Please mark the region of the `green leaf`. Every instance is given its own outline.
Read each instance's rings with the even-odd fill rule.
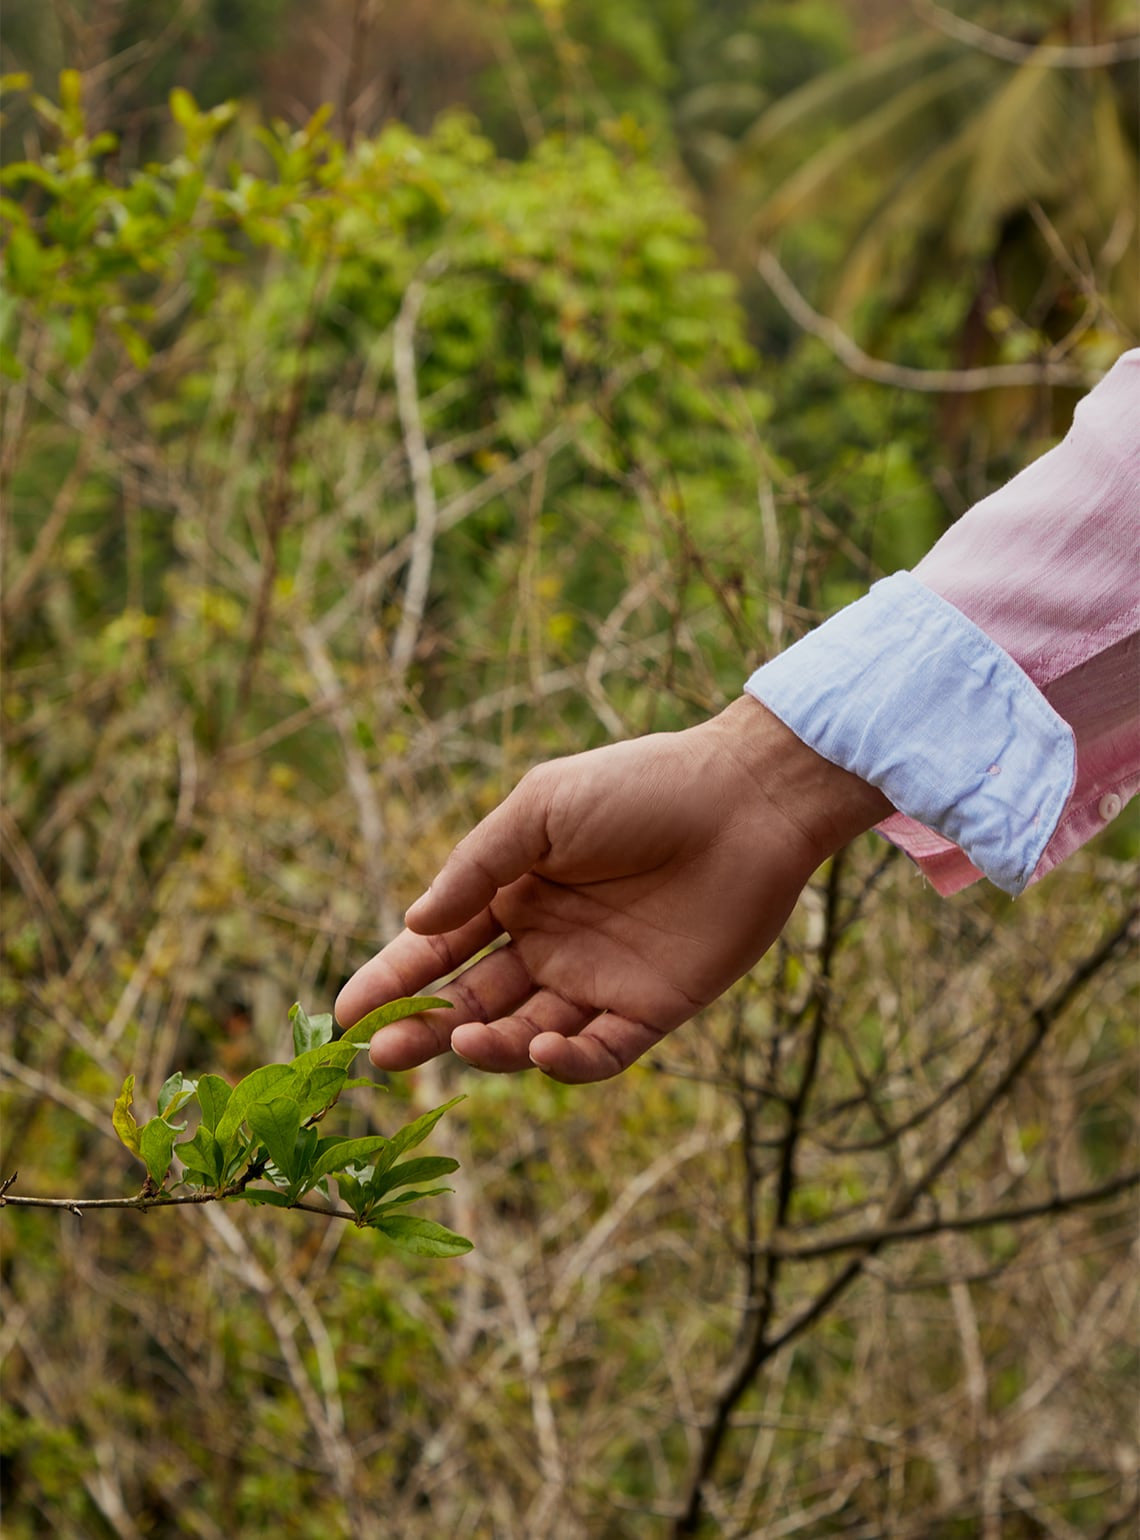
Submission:
[[[333,1018],[330,1012],[310,1018],[301,1003],[296,1001],[288,1013],[293,1029],[294,1054],[298,1055],[329,1042],[333,1035]]]
[[[321,1148],[321,1138],[315,1128],[302,1126],[299,1131],[294,1151],[294,1182],[303,1182],[306,1188],[313,1183],[309,1180],[311,1168]]]
[[[282,1064],[270,1064],[258,1068],[245,1077],[233,1089],[220,1119],[214,1130],[218,1140],[225,1148],[237,1132],[252,1106],[283,1094],[286,1082],[296,1081],[293,1066]]]
[[[459,1162],[451,1157],[429,1156],[402,1162],[376,1174],[368,1184],[371,1191],[377,1198],[394,1189],[448,1174],[458,1169]]]
[[[16,185],[21,182],[30,181],[38,184],[53,194],[59,194],[64,187],[63,179],[35,162],[12,162],[0,172],[0,186]],[[26,215],[21,208],[20,214],[26,224]]]
[[[120,1140],[130,1152],[136,1155],[140,1155],[140,1144],[138,1124],[130,1110],[133,1102],[133,1091],[136,1077],[132,1074],[127,1076],[113,1106],[112,1121],[114,1129]]]
[[[353,1177],[342,1171],[337,1178],[338,1195],[350,1208],[357,1218],[361,1218],[370,1203],[370,1198],[364,1186]]]
[[[68,362],[74,367],[84,362],[94,345],[95,331],[94,319],[87,311],[77,310],[71,316],[65,353]]]
[[[201,1178],[197,1184],[214,1188],[220,1185],[222,1174],[222,1151],[212,1133],[204,1124],[199,1126],[193,1138],[176,1146],[175,1151],[187,1170],[187,1177]]]
[[[300,1127],[300,1110],[296,1102],[286,1097],[279,1097],[268,1101],[256,1103],[249,1108],[248,1122],[255,1136],[264,1146],[273,1162],[286,1178],[292,1182],[295,1175],[294,1152]]]
[[[17,291],[37,292],[45,264],[44,254],[34,235],[23,229],[16,229],[10,233],[7,245],[7,263],[9,275]]]
[[[269,1205],[281,1208],[288,1208],[292,1206],[293,1199],[285,1192],[251,1187],[230,1195],[232,1199],[244,1201],[254,1205]]]
[[[152,355],[151,345],[143,335],[134,327],[121,320],[114,323],[114,331],[121,341],[130,360],[136,369],[143,370],[150,362]]]
[[[338,1140],[334,1146],[324,1148],[308,1174],[310,1180],[314,1181],[343,1170],[349,1166],[361,1166],[380,1150],[386,1148],[389,1142],[384,1136],[364,1136],[366,1137]]]
[[[390,1214],[385,1213],[372,1220],[370,1227],[377,1229],[400,1248],[417,1255],[429,1257],[447,1257],[459,1255],[473,1249],[472,1242],[436,1222],[411,1216]]]
[[[391,1002],[371,1012],[342,1034],[340,1041],[363,1044],[369,1041],[375,1032],[395,1022],[431,1009],[452,1009],[451,1003],[437,997],[404,997]]]
[[[202,1123],[211,1133],[215,1132],[232,1094],[232,1087],[221,1077],[214,1074],[205,1074],[197,1081],[197,1097],[202,1110]]]
[[[438,1186],[433,1188],[423,1189],[409,1189],[379,1205],[373,1205],[374,1211],[376,1215],[394,1210],[422,1199],[431,1198],[450,1193],[455,1189],[445,1186]]]
[[[179,126],[188,131],[197,124],[199,117],[199,110],[192,94],[183,88],[176,88],[170,92],[169,103],[172,117]]]
[[[294,1058],[289,1067],[300,1077],[308,1074],[318,1067],[337,1066],[345,1070],[365,1045],[350,1042],[346,1042],[342,1039],[317,1046]]]
[[[300,1108],[302,1121],[307,1121],[325,1111],[335,1100],[346,1084],[347,1074],[346,1069],[335,1066],[319,1066],[299,1084],[294,1095]]]
[[[443,1115],[463,1099],[463,1095],[453,1098],[441,1106],[427,1113],[399,1130],[392,1137],[391,1142],[392,1160],[396,1159],[408,1150],[415,1147],[426,1139]]]
[[[81,105],[82,85],[82,78],[78,70],[71,68],[61,70],[59,77],[59,92],[61,104],[65,111],[72,112],[77,111]]]
[[[177,1130],[159,1116],[149,1120],[142,1128],[139,1135],[140,1154],[146,1164],[149,1175],[156,1186],[161,1188],[170,1165],[175,1137]]]
[[[164,1083],[159,1092],[157,1100],[157,1109],[160,1116],[174,1113],[194,1095],[197,1087],[197,1082],[184,1077],[181,1071],[175,1071]]]

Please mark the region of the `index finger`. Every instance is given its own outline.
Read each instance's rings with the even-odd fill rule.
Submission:
[[[334,1008],[338,1024],[347,1029],[377,1007],[395,999],[424,993],[437,981],[461,967],[504,932],[488,908],[458,929],[438,935],[421,936],[405,929],[352,976],[339,993]],[[448,1049],[448,1031],[432,1022],[432,1014],[408,1018],[385,1029],[385,1038],[405,1068],[410,1068]]]

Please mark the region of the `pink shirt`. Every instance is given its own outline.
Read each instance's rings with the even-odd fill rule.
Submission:
[[[1029,881],[1038,880],[1114,818],[1140,787],[1140,348],[1126,353],[1076,410],[1072,427],[1064,441],[962,517],[915,569],[913,576],[960,611],[1013,659],[1072,730],[1076,749],[1076,781]],[[982,875],[955,842],[901,813],[886,820],[880,829],[917,861],[939,891],[949,895]]]

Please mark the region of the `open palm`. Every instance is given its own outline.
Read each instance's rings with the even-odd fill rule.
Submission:
[[[595,1081],[617,1074],[655,1042],[710,1002],[753,965],[777,936],[809,875],[826,853],[883,814],[878,793],[821,760],[756,703],[745,699],[709,722],[679,734],[659,734],[549,763],[531,772],[508,798],[457,846],[427,894],[408,910],[407,929],[349,980],[337,1002],[337,1016],[346,1026],[392,997],[419,992],[504,937],[509,938],[441,989],[455,1007],[391,1025],[373,1039],[372,1061],[387,1069],[406,1069],[450,1048],[481,1069],[510,1072],[536,1065],[561,1081]],[[839,794],[861,810],[842,817]]]

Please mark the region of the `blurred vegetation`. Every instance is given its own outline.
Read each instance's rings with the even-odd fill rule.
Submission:
[[[492,5],[185,1],[162,20],[140,0],[8,0],[3,17],[4,101],[0,464],[3,655],[1,1177],[19,1165],[19,1191],[90,1197],[130,1187],[109,1110],[125,1074],[151,1102],[174,1068],[236,1077],[289,1051],[288,1002],[322,1000],[386,937],[453,841],[536,761],[624,734],[686,725],[733,697],[750,668],[885,571],[910,564],[958,514],[1057,439],[1083,389],[1138,337],[1137,76],[1128,5],[999,0],[984,5],[502,0]],[[0,1491],[8,1535],[583,1536],[1023,1537],[1124,1534],[1139,1510],[1135,1443],[1136,1000],[1126,936],[1137,830],[1124,819],[1014,907],[991,890],[938,901],[902,860],[868,838],[818,876],[782,943],[747,982],[620,1082],[587,1092],[430,1064],[351,1112],[349,1133],[368,1138],[465,1090],[446,1141],[462,1163],[445,1216],[477,1249],[456,1263],[398,1258],[371,1234],[283,1212],[2,1216]],[[759,254],[775,252],[803,304],[838,323],[867,358],[912,370],[907,388],[849,371],[759,274]],[[930,370],[989,371],[955,392],[920,388]]]

